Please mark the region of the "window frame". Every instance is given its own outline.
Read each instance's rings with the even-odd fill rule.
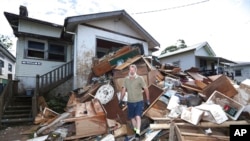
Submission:
[[[12,64],[8,63],[8,71],[11,72],[12,72],[12,67],[13,69]]]
[[[4,60],[1,60],[0,58],[0,68],[4,68],[4,64],[5,64]],[[2,65],[1,66],[1,64],[2,64]]]
[[[238,69],[234,70],[234,72],[236,77],[241,77],[242,75],[242,70],[241,69]]]
[[[66,45],[62,43],[58,43],[53,41],[49,41],[34,39],[27,39],[26,42],[25,56],[24,57],[28,59],[44,60],[47,61],[62,62],[66,62],[67,56],[67,47]],[[32,48],[33,47],[29,47],[29,42],[35,42],[44,44],[44,50]],[[59,51],[59,53],[55,51],[55,52],[52,51],[51,53],[50,49],[50,45],[55,45],[63,47],[63,54],[62,52],[60,53]],[[29,51],[38,51],[43,52],[43,58],[36,56],[38,57],[33,56],[29,56]],[[52,58],[53,59],[48,58],[50,57],[48,56],[52,54],[57,55],[61,55],[63,59],[54,59]]]
[[[47,60],[52,61],[60,61],[65,62],[66,60],[67,53],[66,46],[62,44],[58,43],[50,42],[48,43],[47,56]],[[58,52],[54,52],[52,51],[51,53],[50,49],[51,45],[55,45],[60,48],[60,47],[64,49],[62,49],[63,51],[63,53]],[[63,56],[63,60],[57,59],[59,60],[55,59],[50,59],[49,56],[51,54]]]
[[[27,41],[26,50],[25,57],[31,59],[45,60],[46,56],[45,57],[46,53],[46,42],[38,40],[32,40],[28,39]],[[29,42],[33,42],[42,43],[44,44],[44,50],[43,51],[40,49],[29,48]],[[39,57],[30,56],[28,55],[30,50],[31,51],[43,52],[43,58]]]

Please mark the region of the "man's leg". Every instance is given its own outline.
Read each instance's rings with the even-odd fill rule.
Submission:
[[[136,118],[132,118],[131,120],[134,132],[135,131],[136,133],[137,128],[138,130],[137,125]]]
[[[136,116],[135,118],[137,131],[136,130],[136,134],[140,134],[141,122],[141,117],[140,116]]]

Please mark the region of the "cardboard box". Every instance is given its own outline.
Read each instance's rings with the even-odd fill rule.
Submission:
[[[203,111],[193,107],[188,107],[190,108],[187,108],[182,111],[181,118],[182,119],[195,125],[197,125],[200,121],[204,112]]]
[[[206,102],[207,104],[212,103],[220,105],[223,109],[224,111],[227,115],[229,117],[234,120],[237,120],[242,111],[244,110],[245,106],[236,101],[221,93],[217,91],[214,91],[213,93]]]
[[[202,120],[209,121],[215,123],[220,124],[228,120],[228,118],[226,114],[223,109],[222,109],[220,105],[215,104],[211,103],[211,104],[204,103],[198,106],[195,107],[197,108],[204,111],[204,113],[202,119]]]

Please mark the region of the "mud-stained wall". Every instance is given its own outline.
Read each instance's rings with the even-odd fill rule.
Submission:
[[[77,53],[78,55],[76,62],[77,62],[76,65],[77,69],[76,73],[77,77],[77,83],[76,88],[78,88],[82,87],[86,84],[88,77],[89,73],[90,74],[92,66],[92,58],[95,56],[93,48],[95,47],[92,47],[92,49],[88,48],[86,43],[83,41],[82,41],[79,49]]]
[[[117,42],[127,44],[142,43],[144,48],[145,55],[148,55],[148,45],[147,43],[137,39],[132,38],[111,32],[106,31],[95,28],[82,25],[78,25],[76,36],[75,53],[74,58],[76,61],[75,68],[76,70],[74,76],[74,89],[79,88],[85,86],[88,78],[88,76],[92,70],[91,71],[92,65],[92,60],[94,56],[95,58],[96,52],[96,39],[98,38],[116,41]]]
[[[73,82],[73,76],[72,78],[68,80],[59,86],[50,91],[47,95],[46,93],[46,97],[49,98],[53,96],[64,97],[69,95],[69,91],[70,93],[73,89],[73,84],[72,86]]]

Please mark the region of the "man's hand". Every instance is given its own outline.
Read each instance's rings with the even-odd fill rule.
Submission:
[[[119,106],[121,109],[125,106],[125,102],[121,100],[119,102]]]
[[[148,100],[146,101],[145,102],[145,106],[144,106],[146,110],[150,105],[150,101]]]

